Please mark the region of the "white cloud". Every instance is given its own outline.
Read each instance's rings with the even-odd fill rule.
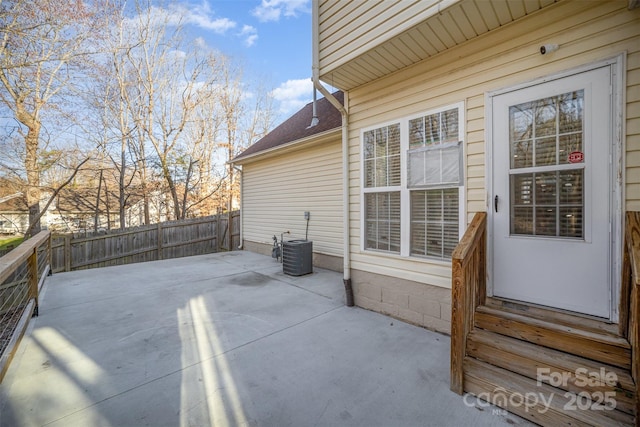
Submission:
[[[194,45],[200,48],[204,48],[207,47],[207,44],[204,38],[202,37],[198,37],[194,39]]]
[[[272,95],[280,104],[280,111],[282,114],[289,115],[294,113],[312,100],[313,86],[311,80],[307,78],[307,79],[288,80],[272,91]]]
[[[255,27],[248,25],[244,25],[241,31],[237,36],[244,37],[244,43],[246,47],[250,47],[254,45],[258,38],[257,30]]]
[[[193,5],[183,4],[179,5],[175,4],[170,7],[171,14],[172,13],[182,17],[184,23],[191,24],[210,30],[218,34],[225,34],[227,31],[236,27],[237,23],[227,18],[214,18],[214,13],[209,4],[206,0],[199,5]]]
[[[298,15],[298,13],[309,13],[310,11],[309,0],[262,0],[260,5],[255,8],[252,13],[259,21],[263,22],[274,21],[278,21],[283,14],[286,17],[294,17]]]
[[[205,0],[201,5],[181,4],[173,4],[167,8],[152,6],[141,14],[125,20],[125,25],[138,27],[146,22],[150,22],[154,26],[161,26],[165,24],[176,26],[182,24],[191,24],[207,30],[211,30],[217,34],[223,35],[238,25],[235,21],[222,17],[214,17],[214,13],[211,9],[208,2]]]

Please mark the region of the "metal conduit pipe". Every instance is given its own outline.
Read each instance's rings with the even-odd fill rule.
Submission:
[[[350,307],[354,305],[354,297],[350,274],[350,246],[349,223],[350,212],[349,205],[349,148],[348,115],[348,97],[345,93],[345,107],[321,84],[319,77],[319,15],[318,17],[319,4],[319,0],[313,0],[312,5],[312,27],[313,49],[312,79],[314,87],[337,109],[340,111],[342,118],[342,163],[343,185],[343,282],[345,287],[346,299],[346,305]]]

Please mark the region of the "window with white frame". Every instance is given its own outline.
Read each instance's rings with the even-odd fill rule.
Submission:
[[[362,133],[363,150],[364,248],[410,256],[424,257],[448,260],[459,239],[463,196],[462,152],[463,148],[462,103],[449,107],[402,119],[390,125],[366,130]]]
[[[365,183],[365,196],[366,248],[399,253],[401,237],[400,197],[401,175],[400,127],[398,123],[387,126],[364,132],[363,136]]]

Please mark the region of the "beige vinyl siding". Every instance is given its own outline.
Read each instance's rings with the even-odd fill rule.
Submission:
[[[611,58],[627,51],[626,92],[626,174],[625,193],[627,209],[640,209],[640,67],[640,9],[628,11],[628,1],[606,2],[563,1],[401,71],[350,91],[350,182],[351,206],[350,231],[353,268],[450,288],[450,263],[434,262],[364,252],[361,247],[360,178],[360,130],[409,115],[461,101],[465,101],[465,188],[467,217],[469,222],[475,212],[486,210],[485,155],[486,93]],[[559,50],[544,56],[539,53],[539,46],[547,43],[559,44]]]
[[[626,203],[627,210],[640,210],[640,47],[636,45],[635,53],[628,56],[627,61],[627,82],[626,99],[627,103],[626,118],[626,149],[627,147],[625,183],[626,182]]]
[[[243,165],[243,176],[242,215],[244,240],[259,243],[272,244],[272,236],[289,230],[292,235],[285,235],[285,239],[305,237],[306,222],[304,218],[304,211],[310,211],[309,232],[308,238],[313,241],[314,252],[336,256],[342,256],[342,232],[343,228],[342,213],[342,168],[340,134],[335,139],[316,145],[306,145],[306,147],[262,160],[257,159]]]
[[[497,28],[508,24],[551,4],[556,0],[420,0],[316,0],[318,4],[319,38],[319,72],[322,80],[344,90],[349,90],[438,54]]]
[[[372,41],[380,42],[386,40],[419,22],[419,17],[438,5],[441,0],[404,0],[400,1],[386,0],[371,0],[367,1],[353,0],[320,0],[319,9],[320,35],[319,39],[320,49],[320,67],[323,73],[336,66],[340,65],[372,47]]]

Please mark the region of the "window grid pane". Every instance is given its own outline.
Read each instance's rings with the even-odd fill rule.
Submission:
[[[581,165],[576,165],[574,169],[549,171],[549,166],[564,165],[584,162],[583,149],[583,123],[584,91],[580,90],[517,105],[509,107],[511,173],[510,180],[510,233],[517,235],[546,236],[576,238],[584,238],[584,226],[583,222],[584,202],[583,182],[584,172]],[[528,173],[514,173],[521,168],[531,168]],[[546,167],[543,173],[538,167]]]
[[[455,142],[459,141],[459,131],[458,108],[452,109],[413,119],[409,121],[409,142],[410,148],[426,147],[451,142]]]
[[[396,186],[400,185],[401,178],[400,139],[400,124],[392,125],[365,132],[363,136],[364,165],[365,171],[365,187],[368,188],[392,186]]]
[[[369,193],[365,194],[366,247],[368,249],[375,249],[399,253],[401,240],[400,235],[400,192],[382,192],[378,193]]]
[[[451,255],[459,240],[459,204],[457,187],[447,189],[421,190],[411,191],[411,244],[410,251],[411,255],[435,257],[441,259],[450,259]]]
[[[584,200],[583,181],[584,169],[571,170],[539,173],[515,174],[510,176],[511,200],[511,206],[510,233],[516,235],[546,236],[576,238],[584,238],[583,218]]]
[[[459,135],[459,107],[409,120],[404,144],[408,144],[407,164],[401,162],[401,127],[399,123],[363,132],[363,188],[369,188],[364,194],[364,239],[365,248],[401,254],[401,192],[409,191],[410,207],[409,223],[410,239],[408,252],[413,255],[443,259],[449,259],[459,240],[459,186],[462,180],[461,155],[462,151]],[[407,173],[407,185],[400,188],[402,173]],[[388,191],[389,187],[396,187],[398,191]],[[417,187],[421,189],[409,190]]]
[[[582,151],[583,112],[584,102],[584,91],[580,90],[551,97],[537,100],[509,107],[510,145],[511,169],[554,165],[571,163],[570,158],[571,152]]]

